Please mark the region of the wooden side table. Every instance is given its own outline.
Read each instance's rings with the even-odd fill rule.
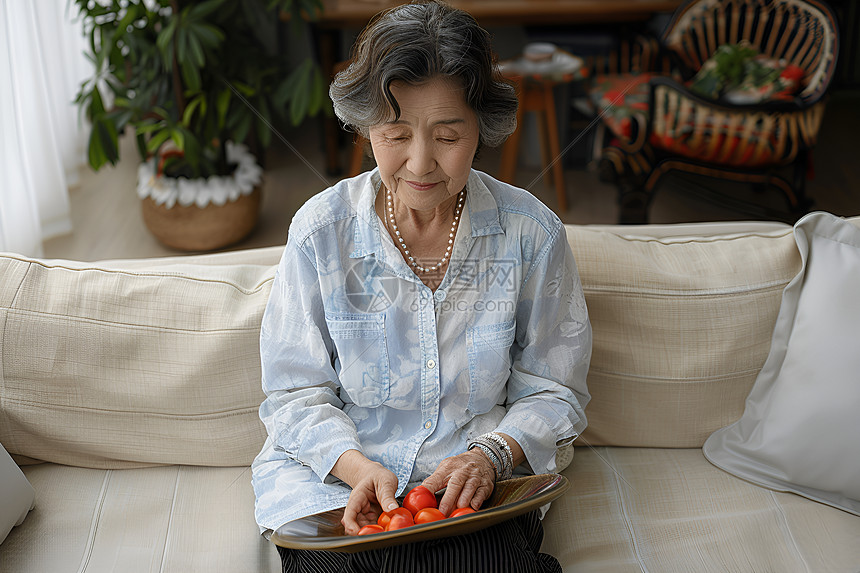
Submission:
[[[539,63],[529,62],[523,59],[500,62],[500,69],[505,76],[516,84],[519,101],[517,116],[517,128],[503,145],[499,175],[500,180],[513,184],[516,171],[523,119],[526,112],[537,112],[538,119],[539,143],[541,150],[544,180],[549,187],[554,184],[559,210],[566,211],[568,207],[558,132],[558,125],[553,87],[584,78],[586,70],[583,66],[583,59],[558,49],[550,62]]]

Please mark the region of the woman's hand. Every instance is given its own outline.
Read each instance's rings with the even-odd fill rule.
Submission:
[[[471,450],[443,460],[438,467],[422,484],[434,493],[447,486],[446,491],[439,505],[439,510],[447,516],[455,508],[471,506],[475,510],[479,509],[481,505],[492,493],[495,481],[495,469],[488,457],[479,448]]]
[[[350,535],[356,535],[361,527],[375,522],[382,512],[398,507],[395,497],[398,481],[395,475],[381,464],[371,461],[355,450],[348,450],[338,460],[331,473],[348,484],[353,488],[347,503],[342,520],[346,533]]]

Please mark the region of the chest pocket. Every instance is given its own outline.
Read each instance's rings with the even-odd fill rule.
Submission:
[[[469,411],[478,414],[488,412],[494,405],[504,402],[506,384],[510,374],[510,347],[513,343],[515,335],[515,323],[512,321],[469,328],[466,333],[470,380],[470,388]]]
[[[361,407],[375,407],[380,405],[389,397],[390,387],[389,361],[385,333],[385,316],[381,314],[342,314],[326,317],[327,325],[337,353],[335,366],[342,388],[348,395],[340,397],[346,402],[351,402]]]

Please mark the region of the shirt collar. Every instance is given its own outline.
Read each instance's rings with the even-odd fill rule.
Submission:
[[[349,258],[359,258],[372,254],[383,256],[379,220],[375,210],[375,200],[382,183],[377,167],[362,178],[362,189],[357,201],[354,237],[354,249]],[[496,201],[477,171],[473,169],[470,173],[467,184],[466,207],[469,213],[468,221],[471,236],[476,237],[502,233]]]
[[[495,199],[477,171],[472,168],[467,184],[467,192],[466,201],[469,214],[469,223],[471,227],[471,236],[476,237],[503,233],[499,219],[498,207]]]
[[[374,204],[377,193],[381,185],[381,179],[378,173],[378,167],[369,173],[358,178],[362,180],[361,184],[362,188],[356,206],[356,217],[354,233],[354,249],[349,258],[360,258],[375,253],[382,254],[382,248],[380,236],[379,220],[375,210]]]

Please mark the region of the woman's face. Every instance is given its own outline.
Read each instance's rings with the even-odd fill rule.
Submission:
[[[417,210],[435,209],[444,201],[459,193],[466,185],[479,140],[479,129],[476,115],[465,101],[461,87],[455,82],[445,78],[435,78],[418,86],[399,82],[392,83],[391,90],[401,109],[401,117],[396,121],[392,120],[369,128],[370,141],[383,183],[409,208]]]

